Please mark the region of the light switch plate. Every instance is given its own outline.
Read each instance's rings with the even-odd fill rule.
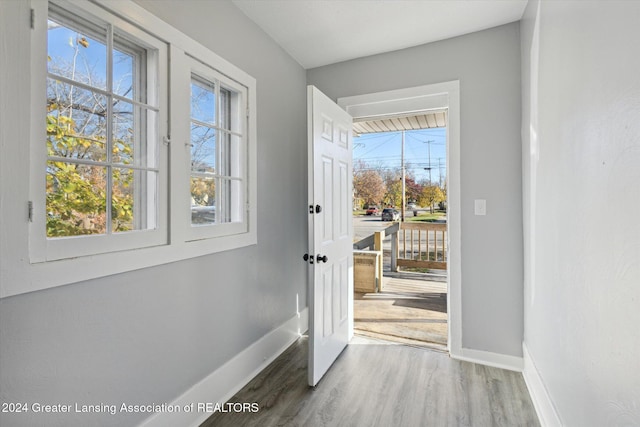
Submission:
[[[475,210],[475,215],[483,216],[486,215],[486,200],[484,199],[476,199],[474,204]]]

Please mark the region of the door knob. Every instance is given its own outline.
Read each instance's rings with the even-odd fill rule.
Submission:
[[[328,261],[328,257],[326,255],[322,256],[319,253],[316,257],[317,262],[322,262],[326,263]]]

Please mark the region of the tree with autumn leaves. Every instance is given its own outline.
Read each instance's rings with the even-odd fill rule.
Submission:
[[[57,237],[104,233],[106,228],[106,175],[103,169],[83,164],[79,164],[62,161],[48,161],[46,179],[47,237]],[[97,135],[89,136],[81,132],[76,121],[69,115],[61,114],[57,115],[49,114],[47,118],[47,150],[49,158],[87,158],[96,147]],[[112,188],[111,216],[114,231],[126,231],[132,228],[131,223],[133,219],[133,195],[131,190],[133,178],[133,174],[121,169],[112,170],[114,184]],[[124,156],[132,156],[132,146],[117,140],[112,150],[116,154],[120,153]]]
[[[100,162],[106,161],[108,149],[112,162],[128,165],[134,162],[132,130],[130,126],[133,112],[128,108],[119,106],[117,100],[111,107],[111,122],[107,120],[107,98],[98,93],[53,77],[47,80],[46,146],[48,159],[46,167],[46,237],[61,237],[105,233],[107,228],[107,205],[111,208],[111,228],[114,233],[133,229],[134,203],[133,187],[134,173],[132,169],[102,166]],[[50,73],[90,86],[103,86],[100,77],[91,73],[92,67],[84,59],[81,51],[89,46],[87,39],[79,35],[75,39],[69,40],[69,47],[73,50],[72,61],[67,62],[59,58],[48,57]],[[110,123],[113,127],[111,142],[107,142],[107,128]],[[107,192],[107,180],[112,182]],[[110,204],[106,202],[110,191]]]
[[[367,169],[365,164],[362,162],[358,162],[354,167],[354,176],[353,180],[354,196],[362,200],[367,205],[377,205],[382,202],[387,191],[386,185],[381,176],[374,170]]]
[[[382,167],[373,167],[360,160],[354,163],[354,197],[361,199],[366,205],[379,205],[400,207],[402,203],[402,182],[400,170],[392,170]],[[425,182],[419,184],[410,173],[405,175],[405,197],[407,203],[414,201],[423,206],[429,206],[433,213],[433,206],[446,201],[446,190],[433,183]]]

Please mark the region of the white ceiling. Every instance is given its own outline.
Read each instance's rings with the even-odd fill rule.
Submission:
[[[385,52],[406,48],[469,33],[520,20],[528,0],[231,0],[234,4],[276,41],[299,63],[306,69]]]

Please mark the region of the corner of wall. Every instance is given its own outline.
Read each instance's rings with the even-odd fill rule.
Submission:
[[[466,348],[462,348],[458,351],[454,351],[452,348],[450,355],[454,359],[475,363],[479,364],[518,372],[522,372],[523,368],[523,360],[521,357],[502,354]]]
[[[544,427],[562,427],[561,421],[545,386],[543,381],[527,348],[526,343],[523,342],[523,357],[524,363],[523,376],[541,425]]]

